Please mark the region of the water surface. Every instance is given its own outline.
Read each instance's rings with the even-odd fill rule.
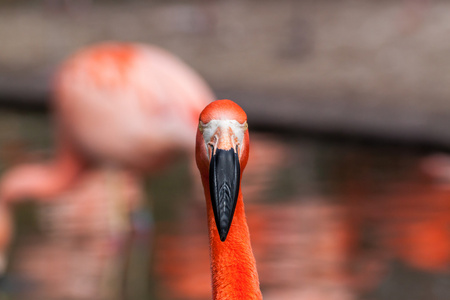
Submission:
[[[448,299],[450,292],[450,186],[448,181],[431,176],[424,166],[430,157],[414,149],[302,138],[298,136],[280,136],[254,132],[251,136],[251,155],[242,183],[245,206],[264,299],[356,299],[373,300]],[[16,238],[10,252],[10,263],[1,287],[8,299],[162,299],[211,299],[206,212],[202,189],[197,174],[189,158],[184,158],[163,172],[142,180],[117,174],[115,170],[100,170],[78,187],[83,192],[71,192],[59,197],[59,204],[37,204],[32,201],[16,206]],[[38,161],[51,157],[54,151],[49,117],[41,113],[24,113],[3,110],[0,114],[0,157],[2,170],[22,162]],[[100,222],[111,208],[111,200],[104,200],[101,205],[86,208],[98,198],[116,199],[118,194],[127,199],[143,198],[137,211],[120,210],[119,217],[113,217],[113,225]],[[131,215],[138,230],[132,231],[121,218]],[[100,228],[114,228],[92,232],[91,223]],[[78,214],[72,213],[73,207],[78,209]]]

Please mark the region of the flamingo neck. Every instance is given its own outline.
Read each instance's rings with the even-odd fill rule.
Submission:
[[[249,232],[246,220],[242,195],[240,190],[232,223],[227,237],[225,241],[221,243],[215,222],[208,185],[205,185],[205,197],[207,201],[207,209],[210,244],[210,251],[212,278],[213,300],[234,299],[263,299],[259,287],[259,282],[256,265],[251,246]]]
[[[75,154],[63,149],[52,162],[44,164],[24,164],[7,171],[0,181],[0,200],[6,203],[19,201],[28,198],[44,199],[53,197],[71,185],[82,171],[84,167],[82,162]]]

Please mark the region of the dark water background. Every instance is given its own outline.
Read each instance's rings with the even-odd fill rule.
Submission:
[[[419,300],[424,299],[443,300],[450,298],[450,185],[448,181],[436,179],[425,172],[423,166],[429,155],[415,148],[363,144],[355,142],[320,139],[252,132],[250,161],[244,173],[242,187],[254,253],[256,258],[264,299],[311,299]],[[10,252],[10,261],[7,272],[1,281],[2,299],[210,299],[210,277],[205,205],[200,184],[189,158],[184,158],[165,171],[144,180],[146,208],[132,214],[143,229],[137,233],[120,233],[114,238],[74,235],[43,226],[42,214],[37,213],[42,205],[32,201],[20,204],[15,208],[16,236]],[[2,170],[26,161],[38,161],[52,156],[54,150],[50,118],[43,112],[22,112],[2,110],[0,114],[0,158]],[[51,224],[64,228],[64,219]]]

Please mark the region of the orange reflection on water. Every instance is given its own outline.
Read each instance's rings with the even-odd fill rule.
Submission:
[[[374,214],[375,220],[380,223],[380,233],[385,251],[389,251],[399,259],[415,268],[425,271],[434,272],[450,271],[450,185],[444,185],[426,181],[420,183],[399,185],[393,193],[380,201],[380,211]]]
[[[21,290],[15,291],[24,299],[63,299],[106,300],[121,299],[123,285],[129,251],[129,244],[133,228],[130,219],[132,213],[142,205],[143,194],[139,180],[130,173],[113,169],[100,169],[86,173],[75,186],[53,199],[47,199],[45,203],[40,203],[37,210],[37,216],[41,233],[18,236],[18,244],[12,256],[12,274]]]
[[[411,286],[419,287],[427,299],[441,299],[418,278],[407,274],[431,274],[434,281],[447,278],[450,270],[450,184],[435,181],[421,170],[422,156],[414,154],[398,163],[403,152],[390,154],[363,148],[324,146],[308,143],[287,142],[266,136],[252,135],[252,155],[244,175],[242,186],[248,221],[263,293],[266,300],[319,299],[345,300],[362,299],[408,299],[385,289],[387,284],[395,291],[407,291],[393,274],[399,274]],[[124,229],[120,239],[100,237],[111,229],[103,231],[95,238],[81,238],[80,231],[91,232],[87,223],[102,224],[104,210],[91,208],[84,218],[91,218],[75,226],[75,216],[56,208],[47,208],[48,213],[38,214],[44,219],[51,217],[54,226],[47,226],[45,237],[39,236],[22,243],[14,253],[16,273],[36,285],[26,288],[36,296],[41,294],[43,299],[103,299],[125,299],[190,299],[195,300],[211,299],[211,285],[206,215],[203,195],[197,190],[179,190],[179,196],[155,200],[163,203],[172,214],[160,218],[161,210],[155,209],[156,221],[153,243],[143,243],[143,251],[152,256],[152,264],[144,260],[130,266],[133,241],[130,231]],[[132,294],[122,291],[135,279],[152,285],[150,296],[125,296]],[[77,204],[66,197],[67,204],[47,204],[65,207]],[[382,161],[388,168],[380,167],[380,157],[387,155]],[[450,287],[444,284],[444,295],[450,293]],[[81,196],[80,206],[91,197]],[[128,269],[139,269],[139,277]],[[176,181],[177,173],[166,180]],[[126,196],[139,195],[139,190]],[[403,269],[396,273],[399,263]]]
[[[296,171],[288,170],[290,166],[305,162],[304,154],[297,152],[294,145],[277,143],[269,138],[252,137],[252,153],[256,152],[244,174],[243,189],[247,216],[262,289],[265,299],[363,299],[365,295],[372,295],[372,299],[408,299],[378,293],[389,272],[396,268],[396,261],[402,261],[407,270],[445,276],[449,273],[450,241],[450,189],[434,182],[425,176],[419,167],[421,161],[420,157],[395,165],[395,172],[374,182],[369,181],[378,170],[371,170],[377,162],[366,161],[368,154],[361,155],[364,163],[357,159],[351,170],[342,178],[335,178],[332,183],[335,189],[327,193],[322,192],[287,195],[280,195],[279,199],[267,200],[271,195],[270,186],[276,184],[276,176],[286,170],[292,174],[302,174]],[[197,204],[178,224],[166,225],[173,232],[161,234],[157,240],[156,270],[163,288],[158,299],[211,299],[208,243],[205,214],[197,212],[205,207]],[[347,164],[353,162],[344,157],[344,165],[338,158],[336,163],[347,168]],[[393,281],[394,289],[404,291],[404,286]],[[432,298],[433,290],[423,292]],[[422,284],[413,280],[410,284]],[[340,171],[335,176],[343,176]]]

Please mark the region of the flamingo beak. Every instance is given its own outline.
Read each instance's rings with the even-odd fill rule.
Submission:
[[[238,155],[233,148],[229,150],[216,149],[211,155],[209,174],[210,192],[212,204],[216,225],[219,233],[220,239],[223,243],[226,240],[232,221],[238,197],[240,181],[240,165]]]

